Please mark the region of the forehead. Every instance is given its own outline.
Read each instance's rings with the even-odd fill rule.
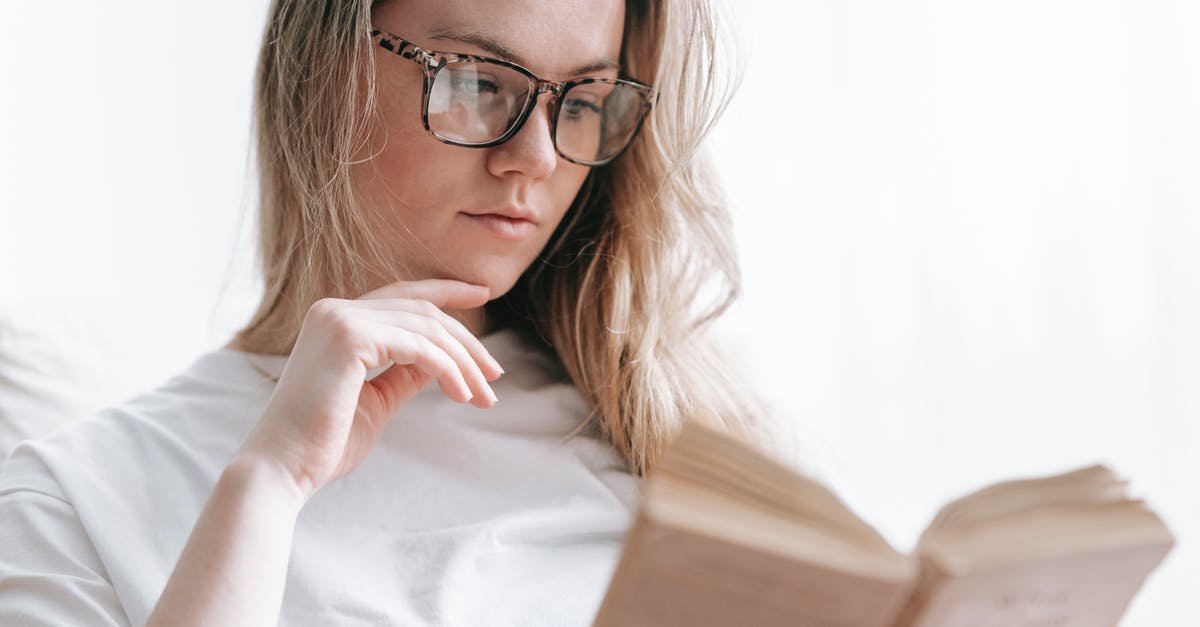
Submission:
[[[573,68],[586,67],[602,61],[618,62],[624,25],[624,0],[393,0],[375,8],[374,19],[377,25],[426,47],[439,50],[500,56],[471,41],[482,39],[494,41],[517,57],[513,59],[546,78],[566,78]]]

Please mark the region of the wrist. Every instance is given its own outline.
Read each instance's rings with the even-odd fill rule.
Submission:
[[[238,452],[223,471],[220,481],[236,489],[250,493],[257,499],[263,499],[297,515],[312,495],[312,491],[299,484],[291,473],[281,464],[267,457],[243,450]]]

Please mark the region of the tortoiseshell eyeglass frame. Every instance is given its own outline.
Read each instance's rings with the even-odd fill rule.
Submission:
[[[570,162],[588,166],[598,166],[607,164],[622,154],[637,136],[645,119],[657,101],[658,91],[650,86],[624,78],[587,77],[563,82],[542,79],[525,67],[505,60],[476,55],[441,52],[423,49],[393,33],[377,28],[371,31],[371,38],[383,48],[403,58],[412,60],[422,67],[424,74],[422,105],[422,122],[425,129],[441,142],[451,145],[475,148],[487,148],[502,144],[518,132],[534,109],[541,94],[548,93],[553,97],[550,105],[551,139],[557,153]],[[440,69],[453,62],[469,62],[493,64],[513,69],[529,80],[530,88],[520,112],[502,136],[483,143],[469,143],[443,137],[430,127],[428,114],[429,100],[436,76]],[[592,83],[606,83],[631,87],[641,96],[641,107],[636,127],[623,147],[612,156],[598,161],[589,161],[571,157],[560,150],[557,141],[557,123],[563,95],[575,86]]]

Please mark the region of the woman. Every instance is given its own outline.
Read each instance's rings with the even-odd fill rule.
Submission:
[[[695,151],[721,104],[712,101],[713,21],[703,2],[596,0],[419,0],[384,2],[275,0],[270,10],[255,87],[265,296],[251,322],[231,341],[158,389],[15,450],[0,476],[0,623],[9,624],[587,624],[598,606],[638,497],[639,481],[684,419],[705,420],[763,444],[771,438],[759,411],[723,371],[702,332],[736,293],[737,279],[725,211]]]

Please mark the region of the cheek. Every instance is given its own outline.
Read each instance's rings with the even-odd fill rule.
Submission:
[[[454,172],[464,172],[473,162],[471,153],[442,143],[425,130],[421,121],[421,92],[419,80],[398,84],[394,81],[380,84],[378,107],[379,116],[370,142],[371,150],[367,155],[372,163],[355,166],[360,170],[371,174],[358,177],[361,192],[375,203],[400,202],[418,209],[429,205],[455,187]]]

